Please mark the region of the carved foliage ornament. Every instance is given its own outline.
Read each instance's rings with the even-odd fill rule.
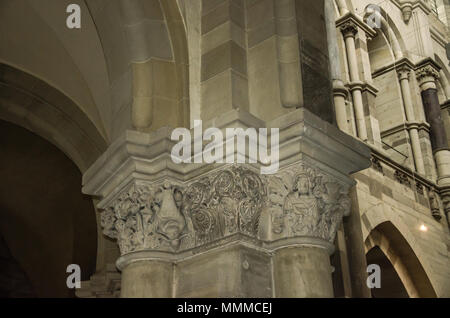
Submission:
[[[166,184],[160,187],[152,187],[140,184],[138,185],[133,185],[128,191],[123,193],[101,216],[101,224],[104,229],[104,234],[112,238],[117,239],[122,254],[145,249],[173,251],[183,246],[189,245],[192,238],[186,218],[180,211],[183,196],[180,188]]]
[[[227,169],[212,177],[208,177],[190,185],[185,192],[183,207],[184,212],[191,218],[194,229],[196,245],[204,244],[239,232],[251,236],[256,237],[258,233],[260,216],[265,203],[266,194],[264,185],[259,175],[247,169],[238,166],[237,168]]]
[[[420,83],[423,79],[424,79],[428,77],[432,77],[436,79],[437,79],[440,77],[439,73],[435,68],[430,65],[428,65],[416,70],[416,76]]]
[[[174,252],[204,245],[238,233],[257,238],[262,231],[270,231],[260,227],[261,213],[269,213],[272,231],[280,238],[306,236],[319,238],[333,242],[338,227],[344,215],[348,214],[350,209],[347,187],[337,183],[330,178],[314,169],[300,165],[274,176],[262,177],[253,171],[241,166],[233,166],[194,182],[183,188],[167,183],[161,186],[141,184],[135,184],[117,198],[101,215],[101,223],[105,235],[117,240],[122,254],[145,250],[169,251]]]
[[[351,21],[346,21],[348,22],[343,23],[340,27],[341,32],[343,33],[344,37],[355,37],[358,32],[358,27],[355,23]]]

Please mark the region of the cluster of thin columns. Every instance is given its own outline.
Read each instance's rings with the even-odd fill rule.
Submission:
[[[353,108],[355,117],[356,133],[357,137],[364,141],[368,141],[368,134],[366,125],[363,100],[362,95],[364,85],[360,78],[356,46],[355,40],[358,33],[358,25],[350,20],[340,25],[340,30],[343,35],[350,82],[349,86],[353,103]],[[325,8],[329,40],[329,53],[332,60],[331,73],[333,81],[335,110],[337,123],[340,129],[345,132],[351,134],[349,127],[346,105],[347,91],[343,84],[341,72],[335,26],[335,15],[333,3],[329,2]],[[419,132],[419,128],[414,111],[414,107],[411,95],[410,76],[413,67],[405,65],[400,65],[397,68],[403,103],[414,160],[415,171],[422,175],[426,174],[420,141]],[[442,155],[442,148],[446,149],[448,147],[440,142],[439,146],[433,146],[435,154],[440,179],[445,179],[448,174],[446,170],[448,165],[446,155]],[[427,119],[431,126],[431,139],[437,139],[433,135],[445,136],[445,130],[442,121],[431,119],[439,115],[436,111],[434,114],[429,114]],[[437,98],[437,94],[430,93],[429,89],[433,89],[430,85],[436,89],[435,78],[421,85],[421,92],[428,91],[425,95],[436,96],[435,100],[430,103],[438,104],[438,106],[429,106],[430,101],[434,98],[429,97],[424,102],[424,106],[429,109],[437,109],[439,104]]]

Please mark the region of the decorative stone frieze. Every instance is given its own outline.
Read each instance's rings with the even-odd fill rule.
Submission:
[[[371,160],[372,164],[372,168],[373,168],[377,171],[383,174],[384,174],[384,172],[383,168],[379,159],[375,157],[372,157]]]
[[[420,182],[416,182],[416,189],[417,193],[423,196],[424,194],[424,187]]]
[[[408,176],[404,173],[398,170],[396,170],[394,174],[395,179],[401,184],[402,184],[408,187],[411,187],[411,183]]]
[[[101,216],[101,223],[105,235],[117,240],[122,255],[139,251],[179,252],[198,247],[238,234],[264,241],[271,227],[273,241],[290,238],[306,237],[324,240],[332,244],[342,218],[350,212],[350,200],[348,196],[348,185],[338,182],[336,178],[328,175],[315,168],[308,167],[303,164],[297,164],[271,176],[263,176],[244,166],[232,166],[207,175],[185,185],[174,184],[170,182],[159,184],[136,183],[130,186],[108,205]],[[260,224],[262,213],[268,214],[272,224]]]

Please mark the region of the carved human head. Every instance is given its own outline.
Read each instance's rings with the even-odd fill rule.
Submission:
[[[294,191],[296,191],[300,194],[310,194],[312,187],[311,179],[309,175],[306,173],[302,173],[298,175],[297,175],[295,180],[294,187]]]

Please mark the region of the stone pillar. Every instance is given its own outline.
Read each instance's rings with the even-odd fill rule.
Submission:
[[[412,124],[416,123],[412,100],[411,96],[411,92],[409,78],[411,69],[407,66],[403,66],[397,69],[398,74],[403,98],[403,103],[407,121]],[[421,147],[419,139],[418,126],[416,125],[409,126],[409,131],[416,170],[419,174],[425,175],[425,170]]]
[[[450,150],[449,150],[447,137],[442,117],[441,110],[438,98],[436,84],[436,80],[439,76],[439,67],[431,60],[426,60],[418,64],[416,73],[418,80],[420,86],[425,115],[427,120],[430,125],[430,136],[438,173],[438,185],[443,186],[450,185]]]
[[[202,0],[202,23],[201,27],[202,41],[201,74],[202,100],[201,119],[209,120],[220,114],[234,109],[249,110],[249,91],[248,80],[246,30],[245,1],[234,1],[230,0],[218,1]]]
[[[340,26],[342,32],[344,36],[350,76],[351,86],[351,92],[353,100],[358,137],[365,142],[368,138],[365,121],[363,100],[362,96],[363,84],[360,80],[355,42],[355,37],[358,32],[358,27],[353,21],[347,21]]]
[[[352,293],[352,297],[357,298],[371,298],[371,292],[367,286],[366,282],[367,280],[367,263],[364,242],[364,238],[361,226],[361,217],[359,209],[360,204],[359,202],[357,189],[355,185],[350,192],[350,196],[352,203],[351,211],[349,217],[344,220],[344,226],[347,249],[348,260],[350,269]]]
[[[305,247],[299,248],[286,248],[277,252],[274,259],[275,276],[275,290],[277,297],[284,298],[332,298],[334,297],[331,273],[330,258],[329,251],[323,248]],[[292,264],[297,264],[299,270],[292,270]]]
[[[83,176],[83,192],[100,198],[101,222],[105,235],[117,241],[121,254],[116,266],[122,271],[122,297],[233,297],[256,298],[281,297],[333,297],[333,291],[329,256],[333,251],[335,236],[344,216],[350,213],[349,188],[354,185],[351,173],[367,168],[370,164],[370,151],[365,145],[302,108],[268,122],[267,128],[279,127],[280,140],[284,141],[280,146],[279,170],[270,176],[261,174],[261,164],[174,164],[170,153],[175,142],[170,141],[171,130],[166,128],[150,133],[130,131],[113,143],[107,151]],[[216,118],[215,123],[220,130],[226,127],[249,127],[262,124],[242,112],[232,111]]]

